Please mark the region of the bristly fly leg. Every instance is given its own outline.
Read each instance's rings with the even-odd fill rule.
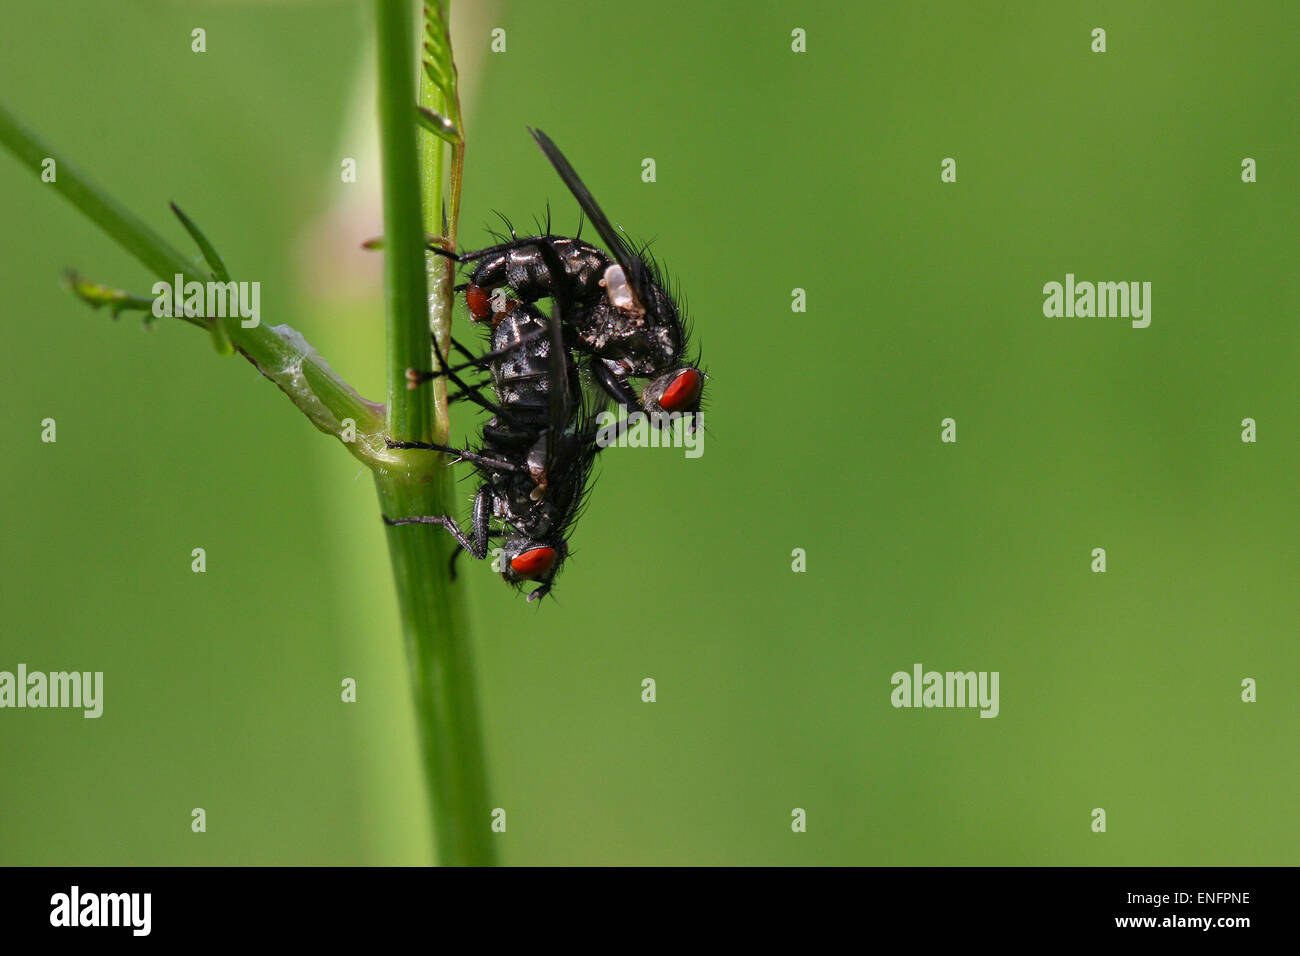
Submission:
[[[384,523],[389,526],[418,525],[441,525],[455,538],[460,547],[453,553],[449,566],[451,577],[455,578],[455,558],[463,549],[478,559],[487,557],[489,538],[502,533],[492,531],[489,526],[491,518],[491,486],[483,485],[476,496],[471,511],[473,538],[462,532],[454,518],[448,515],[432,516],[418,516],[396,519],[383,516]]]

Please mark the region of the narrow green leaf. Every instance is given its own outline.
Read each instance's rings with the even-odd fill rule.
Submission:
[[[319,430],[343,441],[350,453],[374,469],[390,466],[395,456],[384,447],[382,432],[383,407],[366,401],[346,382],[292,329],[261,324],[248,328],[236,325],[231,331],[236,347],[264,376],[276,383]],[[10,151],[31,173],[64,198],[141,263],[159,280],[171,282],[178,273],[191,280],[205,278],[192,262],[91,180],[0,104],[0,145]],[[343,440],[341,422],[348,419],[356,422],[358,440]],[[55,176],[47,181],[42,176],[48,163]],[[291,368],[297,373],[290,377],[282,373]]]
[[[197,226],[178,206],[175,202],[169,202],[170,208],[199,247],[204,258],[212,270],[216,278],[222,282],[232,281],[224,262],[211,243]],[[213,316],[208,319],[208,326],[211,333],[214,347],[218,354],[225,356],[233,355],[235,350],[224,323],[218,316]]]
[[[417,120],[422,128],[450,144],[457,145],[461,142],[461,134],[454,124],[444,116],[428,108],[417,105]]]
[[[197,226],[178,206],[175,202],[169,202],[170,208],[199,247],[206,261],[211,268],[216,278],[223,282],[231,281],[230,275],[223,261],[211,243]]]

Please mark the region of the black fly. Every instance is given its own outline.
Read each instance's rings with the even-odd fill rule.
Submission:
[[[563,315],[571,347],[588,355],[592,378],[612,399],[629,408],[642,407],[657,425],[664,421],[659,412],[691,413],[689,425],[697,424],[705,375],[694,361],[686,361],[687,336],[679,310],[653,260],[633,249],[624,236],[614,228],[566,158],[543,131],[529,130],[609,249],[609,254],[579,239],[550,235],[548,227],[543,235],[512,239],[490,247],[457,255],[442,249],[433,250],[460,263],[477,262],[465,290],[467,306],[476,322],[494,318],[491,291],[506,286],[525,304],[560,294],[574,305]],[[629,378],[650,378],[638,397],[629,382]]]
[[[493,413],[482,429],[481,447],[470,450],[419,442],[389,442],[390,447],[427,449],[447,452],[473,464],[483,479],[472,506],[470,531],[467,535],[450,515],[383,518],[388,525],[440,524],[450,532],[464,550],[481,560],[488,555],[490,538],[503,538],[499,568],[506,581],[517,587],[531,579],[541,584],[528,595],[529,602],[547,595],[569,551],[566,535],[580,508],[596,452],[596,412],[583,397],[576,367],[562,341],[562,323],[567,311],[560,297],[553,297],[550,319],[531,304],[519,302],[499,317],[490,335],[490,352],[462,366],[448,366],[435,339],[433,348],[442,372],[418,375],[416,381],[445,374],[461,391],[461,396]],[[466,368],[491,371],[495,401],[482,395],[483,385],[466,383],[457,372]],[[501,531],[491,528],[493,518],[503,523]]]

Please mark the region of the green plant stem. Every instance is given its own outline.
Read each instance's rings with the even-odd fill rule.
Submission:
[[[356,423],[357,440],[344,443],[351,453],[369,464],[395,459],[383,445],[383,407],[367,401],[331,370],[328,364],[298,336],[284,326],[274,329],[262,324],[245,329],[236,315],[223,321],[229,338],[244,357],[281,388],[317,428],[343,441],[344,419],[352,419]],[[157,279],[170,283],[178,273],[188,281],[208,281],[207,275],[136,216],[126,210],[0,105],[0,142],[39,177],[46,159],[55,160],[54,181],[47,183],[153,273]]]
[[[427,286],[416,143],[417,125],[414,120],[415,74],[411,58],[414,47],[411,5],[403,0],[376,0],[378,51],[378,115],[381,134],[385,249],[385,283],[388,325],[388,421],[390,437],[403,441],[432,441],[434,410],[430,389],[408,389],[407,369],[428,369],[432,356],[429,339]]]
[[[421,757],[430,791],[437,859],[443,865],[493,865],[495,860],[471,642],[459,589],[449,579],[450,537],[441,527],[417,525],[387,529],[412,680],[415,708],[420,727]],[[375,475],[382,509],[389,515],[429,514],[434,503],[447,501],[451,494],[451,472],[440,464],[440,472],[425,483],[411,482],[409,474]]]
[[[456,129],[456,144],[453,148],[444,138],[427,134],[419,138],[419,171],[423,193],[423,227],[426,234],[442,236],[447,248],[455,250],[457,240],[464,155],[464,137],[459,100],[457,73],[451,52],[446,0],[426,0],[423,15],[422,47],[438,81],[429,67],[419,70],[418,105],[448,119]],[[433,290],[430,300],[429,322],[432,333],[437,336],[442,354],[449,356],[454,296],[454,271],[452,261],[426,252],[426,268],[429,287]],[[435,399],[445,414],[446,379],[435,380]],[[444,180],[449,148],[451,152],[450,186],[444,190]]]
[[[427,265],[423,221],[440,217],[445,150],[440,141],[417,165],[413,14],[406,0],[376,0],[386,248],[385,284],[389,334],[387,407],[364,400],[290,327],[243,326],[239,318],[186,320],[199,325],[220,321],[233,347],[282,390],[318,429],[337,438],[374,471],[382,512],[389,517],[450,514],[453,497],[446,457],[430,451],[389,449],[385,440],[444,441],[448,424],[441,388],[407,389],[406,369],[431,367],[430,314],[445,342],[452,313],[451,267],[437,259]],[[387,528],[403,628],[411,666],[423,761],[430,788],[438,855],[442,863],[488,865],[495,862],[474,674],[460,589],[451,582],[449,563],[454,541],[436,524]],[[54,188],[162,281],[208,281],[207,269],[185,256],[112,199],[0,106],[0,142],[38,176],[47,158],[56,162]],[[145,298],[73,276],[73,289],[90,304],[140,308]],[[188,230],[225,278],[225,266],[194,224],[181,217]],[[446,76],[451,77],[448,102],[456,102],[449,44],[444,46]],[[445,5],[426,9],[445,33]],[[453,171],[453,194],[459,197],[460,150]],[[430,195],[421,203],[421,165]],[[347,419],[355,422],[356,440],[348,440]],[[436,276],[431,300],[426,269]]]
[[[459,588],[450,581],[449,562],[454,542],[441,526],[411,525],[386,529],[409,661],[439,862],[450,865],[489,865],[495,862],[472,654]],[[423,225],[429,207],[440,209],[441,188],[422,195],[416,143],[413,10],[407,0],[375,0],[378,55],[378,88],[384,200],[384,246],[388,320],[389,426],[394,439],[413,441],[445,440],[448,424],[440,388],[407,388],[406,370],[431,367],[430,314],[446,317],[441,334],[449,334],[452,292],[450,281],[435,283],[430,297]],[[382,512],[389,517],[453,514],[450,476],[443,455],[415,449],[404,454],[405,467],[377,468],[376,479]]]

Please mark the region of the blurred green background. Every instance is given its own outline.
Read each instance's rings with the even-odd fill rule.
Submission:
[[[614,219],[654,246],[685,291],[712,382],[706,452],[610,451],[553,604],[528,607],[481,564],[467,569],[494,804],[509,812],[500,857],[508,864],[1296,864],[1298,782],[1297,387],[1295,3],[700,3],[452,5],[470,143],[461,241],[479,243],[498,209],[523,226],[550,200],[558,231],[576,225],[576,208],[523,129],[540,125],[565,149]],[[195,329],[91,313],[59,286],[63,267],[147,292],[146,273],[8,155],[0,153],[0,309],[4,322],[0,668],[104,670],[106,712],[0,710],[0,864],[421,864],[432,858],[388,561],[371,480],[242,361],[220,361]],[[165,203],[176,199],[211,236],[238,277],[260,279],[265,320],[297,327],[366,395],[381,397],[383,329],[377,258],[357,246],[380,229],[367,3],[107,3],[50,1],[0,12],[0,97],[83,169],[180,245]],[[890,674],[919,662],[934,670],[999,670],[1001,715],[890,707]],[[1081,279],[1153,282],[1153,323],[1043,317],[1041,287],[1069,272]],[[342,158],[358,158],[359,183],[340,183]],[[461,407],[455,431],[472,439],[478,420]],[[358,680],[358,703],[339,702],[342,678]],[[1093,547],[1107,549],[1108,573],[1089,572]],[[206,808],[208,832],[190,833],[191,808]],[[1108,833],[1090,832],[1091,808],[1106,808]],[[958,182],[940,183],[942,158],[957,159]],[[1107,29],[1108,52],[1090,52],[1090,30]],[[944,417],[957,420],[958,443],[938,441]],[[193,547],[207,549],[207,574],[190,572]],[[1258,443],[1240,441],[1242,418],[1257,419]],[[1244,677],[1258,680],[1258,703],[1240,702]],[[1245,156],[1258,160],[1258,183],[1240,182]],[[791,573],[791,549],[807,549],[807,573]],[[45,417],[57,419],[57,444],[38,439]],[[507,52],[488,52],[494,27],[506,29]],[[807,833],[790,832],[794,807],[808,811]],[[190,52],[193,28],[207,30],[207,53]],[[807,53],[790,52],[793,28],[807,30]],[[657,703],[641,702],[642,678],[657,680]],[[807,290],[808,312],[791,313],[793,288]],[[641,182],[642,158],[656,159],[657,182]]]

